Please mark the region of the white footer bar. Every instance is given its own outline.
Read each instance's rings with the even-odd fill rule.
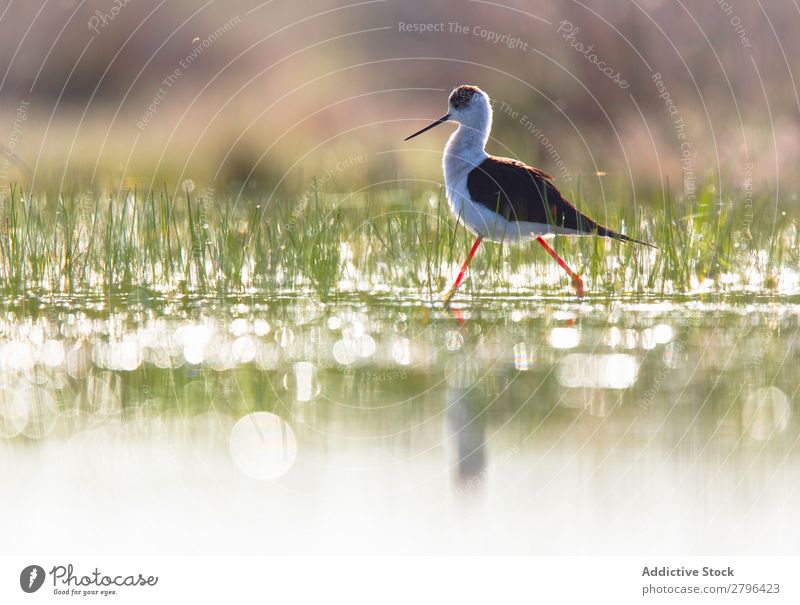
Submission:
[[[591,557],[587,556],[446,556],[426,557],[402,556],[173,557],[153,556],[40,556],[0,557],[0,603],[168,603],[195,602],[302,604],[336,602],[380,604],[437,603],[543,603],[694,603],[769,604],[800,603],[799,557],[745,556],[660,557],[656,556]]]

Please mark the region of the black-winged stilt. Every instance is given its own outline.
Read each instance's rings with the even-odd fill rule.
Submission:
[[[407,141],[447,121],[457,122],[459,126],[449,139],[444,150],[443,165],[448,201],[452,211],[476,239],[453,285],[443,298],[447,306],[462,281],[468,266],[483,239],[496,242],[523,242],[535,239],[572,279],[578,296],[583,296],[583,283],[579,275],[572,270],[545,241],[544,237],[558,234],[579,235],[595,235],[652,246],[602,226],[577,210],[559,191],[548,174],[516,160],[488,155],[485,150],[492,123],[492,109],[488,95],[476,86],[462,85],[453,90],[448,101],[448,113],[405,139]]]

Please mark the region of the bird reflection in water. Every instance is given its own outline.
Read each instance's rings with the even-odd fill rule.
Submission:
[[[475,358],[479,335],[471,334],[465,317],[456,307],[450,307],[447,311],[456,321],[457,328],[449,333],[446,351],[448,357],[445,367],[446,436],[454,494],[457,499],[472,500],[481,496],[485,491],[485,483],[487,479],[486,416],[489,401],[481,384],[480,368]]]

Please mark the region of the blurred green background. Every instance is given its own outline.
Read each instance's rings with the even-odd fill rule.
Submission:
[[[800,44],[797,35],[800,13],[794,2],[683,3],[678,1],[506,2],[450,1],[287,2],[117,0],[8,2],[0,11],[1,141],[6,150],[2,180],[33,189],[116,189],[192,179],[202,183],[245,184],[256,189],[286,188],[300,191],[330,170],[329,189],[346,177],[348,189],[398,178],[440,182],[439,154],[446,134],[441,131],[405,145],[402,137],[443,113],[447,91],[461,83],[478,84],[494,98],[496,117],[490,151],[524,159],[551,172],[568,192],[581,181],[600,191],[597,171],[617,180],[623,197],[630,197],[634,185],[664,186],[691,196],[691,188],[721,178],[719,188],[733,192],[755,185],[796,199],[800,103],[795,83]],[[369,161],[353,160],[366,153]]]

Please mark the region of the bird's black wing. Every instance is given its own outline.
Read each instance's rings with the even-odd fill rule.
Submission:
[[[467,188],[472,200],[503,216],[509,221],[528,222],[551,225],[588,233],[596,232],[599,226],[588,217],[579,212],[574,205],[564,198],[552,181],[550,176],[542,171],[512,159],[490,156],[468,174]]]

